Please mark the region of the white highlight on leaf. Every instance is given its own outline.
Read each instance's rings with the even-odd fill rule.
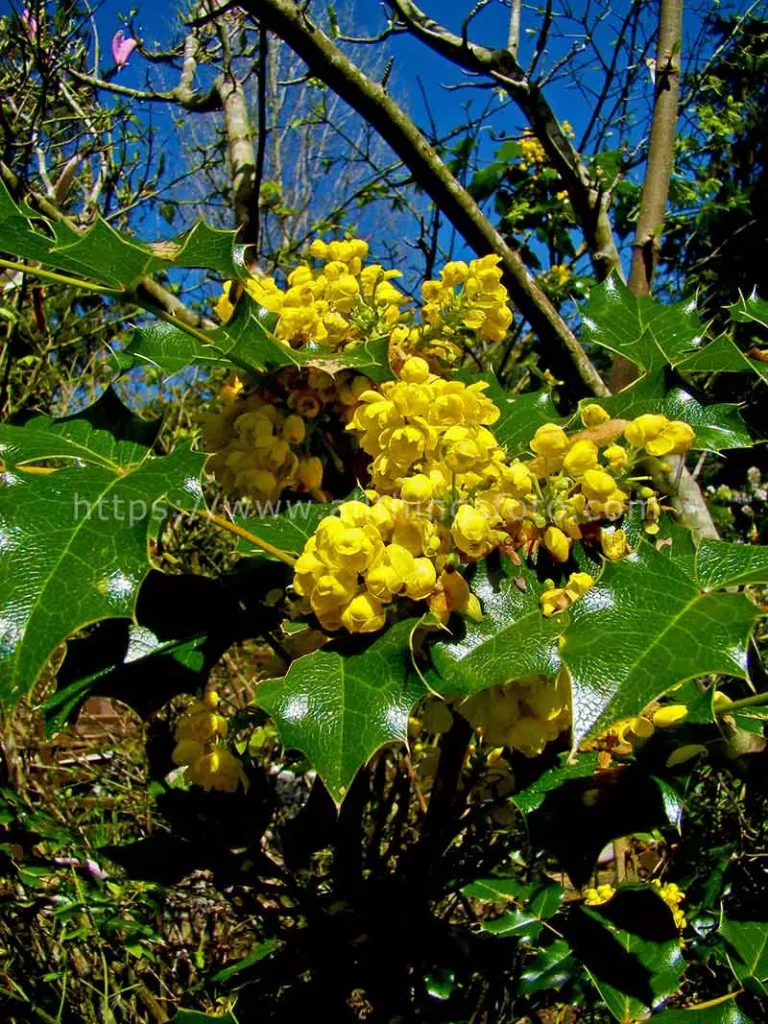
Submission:
[[[290,697],[282,709],[282,717],[289,722],[295,722],[300,720],[305,717],[308,711],[308,696],[305,694],[301,694]]]

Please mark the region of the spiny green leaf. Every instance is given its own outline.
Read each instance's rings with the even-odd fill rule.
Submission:
[[[613,418],[631,419],[646,413],[660,413],[672,420],[681,420],[690,424],[696,432],[692,447],[696,450],[720,451],[728,449],[750,447],[753,442],[736,404],[703,405],[692,395],[678,386],[668,390],[664,371],[659,371],[651,375],[642,377],[618,394],[597,401]]]
[[[722,918],[719,930],[734,954],[730,961],[735,975],[739,982],[743,982],[748,978],[752,978],[761,983],[768,983],[768,920],[736,920],[729,918]]]
[[[245,293],[240,297],[233,316],[227,323],[205,334],[210,341],[206,344],[173,325],[138,327],[129,345],[117,358],[117,366],[123,370],[142,363],[157,365],[170,375],[192,365],[227,365],[258,374],[286,367],[319,367],[332,374],[346,368],[354,369],[378,382],[392,378],[388,362],[388,341],[386,337],[363,342],[358,345],[335,351],[318,344],[310,344],[296,350],[277,340],[264,323],[264,310]]]
[[[43,415],[31,418],[22,426],[0,425],[0,458],[7,467],[47,459],[75,459],[81,462],[106,468],[116,472],[136,465],[144,460],[159,431],[160,421],[148,422],[142,420],[124,406],[110,388],[91,406],[77,414],[55,420]]]
[[[567,754],[561,754],[559,764],[546,770],[533,782],[515,793],[512,798],[515,805],[524,813],[530,813],[540,806],[548,793],[571,781],[591,778],[598,769],[598,754],[594,752],[578,754],[572,762]]]
[[[226,1012],[224,1015],[216,1014],[207,1014],[196,1010],[178,1009],[172,1020],[172,1024],[208,1024],[213,1021],[216,1024],[238,1024],[237,1018],[230,1012]]]
[[[279,947],[280,943],[275,939],[268,939],[258,945],[242,959],[220,970],[211,977],[211,983],[220,984],[227,981],[235,975],[259,962],[269,956]]]
[[[533,958],[526,962],[521,975],[520,992],[526,995],[549,989],[559,989],[572,978],[577,967],[570,945],[563,938],[557,938],[551,945],[537,950]]]
[[[431,649],[433,669],[427,674],[430,685],[440,693],[469,695],[502,682],[537,674],[554,675],[559,670],[558,641],[567,617],[563,614],[545,618],[541,613],[539,596],[543,588],[530,570],[514,566],[505,555],[496,563],[492,558],[478,563],[469,585],[482,603],[483,619],[477,623],[452,617],[450,625],[453,636],[450,640],[436,640]]]
[[[552,916],[560,907],[565,890],[559,883],[548,881],[526,884],[515,878],[499,878],[493,877],[474,881],[462,889],[463,895],[492,903],[512,904],[503,916],[483,922],[483,929],[494,935],[508,936],[513,935],[528,941],[536,938],[541,932],[541,922]]]
[[[191,672],[198,672],[202,667],[204,659],[199,649],[207,638],[200,636],[187,640],[160,641],[150,630],[132,623],[129,628],[128,645],[121,662],[102,668],[55,691],[43,706],[46,736],[50,737],[75,720],[80,709],[96,686],[129,665],[132,673],[151,674],[156,665],[164,666],[170,658]]]
[[[422,685],[410,670],[409,638],[416,621],[412,619],[396,623],[360,653],[352,654],[326,648],[299,658],[292,663],[285,677],[259,684],[256,700],[275,720],[283,745],[302,751],[312,763],[334,800],[340,804],[358,770],[385,743],[406,740],[408,717],[413,705],[423,692]]]
[[[168,378],[192,366],[209,366],[232,367],[232,360],[218,351],[213,345],[207,344],[188,334],[171,324],[160,322],[137,328],[127,346],[112,353],[112,365],[118,373],[126,372],[138,366],[158,367]]]
[[[731,543],[707,539],[700,544],[698,551],[697,568],[699,581],[702,586],[709,589],[768,582],[768,546]]]
[[[25,204],[16,204],[4,184],[0,181],[0,250],[22,258],[31,259],[91,281],[112,287],[129,287],[143,277],[172,266],[206,268],[228,278],[247,278],[242,256],[242,247],[235,246],[235,232],[215,229],[201,222],[173,241],[147,245],[119,233],[100,217],[85,234],[79,234],[62,221],[49,221]]]
[[[572,676],[574,732],[578,740],[589,732],[636,713],[675,684],[702,675],[717,673],[747,678],[747,642],[760,611],[744,594],[705,591],[701,579],[692,579],[684,551],[681,565],[675,559],[674,548],[663,553],[643,539],[635,552],[619,562],[607,563],[600,582],[570,608],[571,619],[559,651]]]
[[[584,965],[589,977],[619,1024],[630,1024],[648,1016],[648,1010],[659,1007],[665,999],[679,990],[684,964],[679,939],[668,909],[652,892],[639,890],[620,890],[609,903],[599,907],[580,907],[565,933]]]
[[[665,364],[674,364],[700,345],[703,329],[694,303],[689,301],[670,305],[662,305],[648,296],[638,298],[615,276],[611,276],[591,291],[589,300],[582,314],[584,339],[621,355],[647,371],[658,369]]]
[[[119,475],[100,467],[62,469],[44,477],[6,472],[0,494],[0,696],[13,704],[30,689],[57,644],[87,624],[114,617],[132,617],[141,583],[149,570],[147,540],[158,503],[163,497],[178,506],[189,508],[202,501],[199,480],[204,457],[180,446],[171,456],[149,460],[131,472]]]
[[[768,364],[756,359],[748,358],[728,335],[721,335],[678,363],[676,369],[680,372],[753,372],[768,383]]]
[[[742,295],[729,309],[730,320],[742,323],[752,323],[768,329],[768,301],[758,297],[754,290],[747,299]]]

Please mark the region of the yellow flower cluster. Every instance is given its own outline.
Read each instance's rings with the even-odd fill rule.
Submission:
[[[572,273],[569,267],[563,264],[553,264],[545,276],[546,282],[553,290],[558,291],[564,289],[572,277]]]
[[[651,885],[673,913],[675,924],[680,931],[686,927],[687,921],[680,905],[685,899],[685,893],[674,883],[663,883],[658,879],[652,879]],[[588,906],[600,906],[610,901],[616,893],[616,888],[608,883],[586,888],[583,892],[584,904]]]
[[[656,890],[663,901],[665,902],[672,912],[676,927],[681,930],[687,926],[687,920],[680,904],[685,901],[685,893],[674,883],[663,883],[657,878],[652,880],[651,884]]]
[[[335,377],[317,369],[302,371],[291,368],[283,371],[275,378],[273,390],[258,390],[248,393],[238,377],[222,388],[223,407],[218,413],[202,415],[205,446],[211,454],[207,467],[227,493],[237,497],[248,497],[257,501],[275,501],[285,489],[322,498],[324,467],[320,457],[312,452],[312,435],[323,434],[316,422],[322,413],[331,430],[347,420],[361,393],[371,385],[369,379],[345,370]]]
[[[610,901],[616,893],[615,887],[607,883],[601,884],[596,887],[589,887],[584,890],[584,904],[588,906],[597,906],[602,905]]]
[[[203,700],[192,705],[181,717],[175,731],[176,744],[172,756],[175,764],[186,767],[186,777],[192,783],[200,786],[207,791],[213,789],[228,792],[235,792],[240,784],[247,790],[248,780],[238,759],[222,742],[227,732],[227,720],[217,713],[219,698],[215,691],[208,691]]]
[[[325,628],[367,632],[383,628],[386,605],[400,596],[426,600],[432,612],[444,622],[453,609],[477,619],[482,611],[457,569],[461,562],[476,561],[501,545],[516,549],[542,545],[554,563],[567,564],[575,541],[599,542],[606,558],[616,560],[629,551],[624,531],[600,525],[624,514],[633,481],[629,476],[638,458],[663,437],[678,451],[690,444],[694,433],[686,424],[646,415],[630,422],[613,420],[601,406],[590,403],[581,413],[584,429],[571,436],[555,422],[541,425],[531,441],[532,458],[509,460],[490,429],[501,413],[487,395],[484,381],[469,385],[434,375],[425,359],[412,355],[403,364],[399,379],[361,392],[348,429],[358,437],[360,446],[371,458],[371,508],[355,501],[338,517],[328,517],[306,547],[296,589],[307,598]],[[540,598],[544,615],[550,616],[584,595],[595,581],[587,573],[573,572],[564,587],[548,586]],[[648,488],[648,532],[658,529],[659,502]]]
[[[317,271],[308,263],[302,263],[287,276],[287,290],[282,290],[272,277],[251,277],[244,288],[255,301],[278,317],[274,336],[293,348],[312,343],[319,343],[334,349],[340,349],[366,338],[378,337],[389,332],[401,315],[401,308],[411,300],[391,284],[391,278],[402,276],[399,270],[385,270],[378,264],[363,265],[369,246],[363,239],[324,243],[316,239],[309,248],[310,255],[322,264]],[[224,323],[231,317],[234,308],[230,298],[231,285],[227,284],[215,308],[217,314]]]
[[[434,563],[424,552],[435,550],[436,528],[426,520],[410,520],[402,500],[383,498],[377,505],[369,506],[357,501],[344,502],[339,508],[339,516],[324,517],[295,564],[294,588],[299,595],[307,598],[322,627],[329,631],[343,627],[354,633],[375,632],[384,626],[386,614],[385,606],[400,595],[416,600],[427,598],[436,587],[437,575]]]
[[[483,340],[498,343],[503,340],[513,319],[508,303],[508,293],[501,281],[500,256],[488,255],[468,262],[460,261],[448,262],[441,272],[439,280],[427,280],[422,287],[423,305],[421,309],[423,324],[419,326],[403,324],[396,327],[390,336],[395,351],[433,353],[449,361],[463,351],[456,341],[462,332],[471,331]]]
[[[457,709],[481,735],[483,742],[494,748],[505,747],[518,750],[527,757],[534,757],[542,752],[547,743],[555,739],[571,725],[570,692],[567,677],[562,674],[554,680],[541,676],[518,680],[481,691],[458,705]]]
[[[521,148],[521,154],[520,169],[527,170],[530,166],[535,170],[546,162],[546,153],[542,145],[527,128],[523,134],[520,144]]]
[[[361,239],[328,242],[314,240],[308,254],[319,266],[305,261],[288,274],[284,291],[273,278],[252,276],[243,286],[227,282],[214,310],[224,324],[232,317],[237,294],[243,288],[256,302],[277,316],[275,338],[294,348],[315,342],[337,350],[383,336],[389,336],[395,365],[412,353],[419,352],[440,362],[454,362],[463,352],[462,338],[468,336],[495,343],[502,341],[512,321],[507,290],[501,283],[500,256],[488,255],[468,262],[451,261],[441,270],[439,279],[426,281],[422,287],[423,303],[418,316],[409,306],[411,300],[392,283],[402,272],[375,264],[365,264],[369,245]]]

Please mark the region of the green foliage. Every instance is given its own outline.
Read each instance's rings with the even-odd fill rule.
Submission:
[[[119,425],[114,434],[93,427],[94,411],[60,421],[36,418],[24,428],[2,427],[4,451],[16,465],[34,459],[58,457],[78,459],[79,465],[38,476],[7,468],[0,496],[0,529],[2,533],[2,603],[5,610],[0,661],[0,691],[6,701],[14,702],[30,689],[56,645],[82,627],[106,618],[132,616],[140,587],[150,568],[147,545],[164,500],[179,508],[195,508],[203,501],[199,481],[204,458],[182,446],[169,456],[154,457],[134,440],[126,439]],[[135,421],[129,418],[130,432],[139,431]]]
[[[332,797],[340,803],[359,769],[383,744],[406,740],[409,711],[424,689],[412,672],[410,665],[410,638],[416,620],[407,620],[392,627],[357,654],[325,649],[299,658],[293,662],[284,678],[266,681],[258,686],[257,701],[275,720],[285,747],[299,749],[309,757]]]

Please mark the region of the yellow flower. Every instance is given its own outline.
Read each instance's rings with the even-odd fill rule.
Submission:
[[[570,544],[568,539],[562,531],[556,527],[551,526],[546,529],[544,536],[544,544],[556,562],[564,562],[568,560],[570,552]]]
[[[658,457],[674,454],[684,454],[689,450],[695,437],[695,432],[689,424],[679,421],[672,421],[666,425],[662,431],[654,438],[646,443],[645,448],[650,455]]]
[[[603,455],[612,470],[616,473],[620,473],[626,466],[628,462],[628,452],[622,445],[614,444],[608,447],[604,450]]]
[[[291,444],[297,445],[302,443],[305,437],[306,431],[304,420],[300,417],[296,415],[289,415],[286,419],[283,425],[282,434],[284,440]]]
[[[584,890],[584,903],[588,906],[598,906],[606,903],[616,894],[616,890],[611,884],[602,884],[595,887],[590,887]]]
[[[232,793],[236,791],[241,783],[248,789],[248,782],[243,771],[241,762],[227,749],[218,747],[189,764],[186,774],[189,781],[200,786],[207,791],[213,789]]]
[[[687,705],[677,704],[667,705],[657,710],[653,715],[653,723],[656,728],[666,728],[672,726],[686,717],[688,710]]]
[[[564,455],[569,445],[568,437],[562,427],[552,423],[547,423],[538,428],[531,443],[530,447],[536,454],[549,458],[558,458]]]
[[[612,496],[616,488],[616,480],[605,471],[601,469],[589,469],[584,474],[584,478],[582,484],[582,492],[586,495],[588,499],[600,500],[604,500]]]
[[[400,379],[408,383],[417,384],[424,384],[430,377],[429,365],[423,358],[414,356],[407,359],[404,364],[399,374]]]
[[[625,531],[621,529],[617,529],[611,530],[601,529],[600,535],[603,553],[609,560],[614,561],[619,560],[625,556],[628,550],[627,539]]]
[[[341,624],[351,633],[366,633],[378,631],[385,625],[386,614],[381,603],[369,593],[362,593],[353,598],[341,615]]]
[[[433,494],[433,488],[429,477],[423,474],[417,474],[404,480],[401,489],[401,498],[408,504],[420,504],[429,502],[432,498]]]
[[[580,477],[589,469],[595,468],[598,463],[598,449],[596,444],[590,440],[583,439],[575,442],[566,454],[563,463],[563,468],[568,475],[574,477]]]
[[[630,444],[637,448],[645,447],[648,442],[654,440],[662,432],[669,422],[667,418],[660,414],[644,414],[629,422],[624,430],[624,436]]]
[[[587,428],[595,427],[607,422],[610,418],[610,414],[600,406],[594,403],[590,403],[583,408],[580,414],[583,425]]]
[[[480,558],[487,554],[494,546],[494,533],[488,520],[484,514],[469,504],[459,506],[451,527],[451,533],[458,548],[472,558]]]
[[[542,613],[546,617],[550,617],[557,612],[566,609],[570,603],[564,588],[551,588],[544,591],[540,596],[540,601]]]
[[[434,590],[437,580],[436,568],[430,559],[425,557],[414,558],[414,570],[405,579],[405,592],[408,597],[414,600],[426,599]]]
[[[297,470],[297,481],[303,489],[310,492],[317,489],[321,486],[323,478],[323,466],[321,460],[317,457],[313,456],[306,459],[300,460]]]
[[[595,584],[595,580],[590,574],[583,572],[575,572],[570,574],[566,587],[566,592],[570,595],[572,600],[582,597]]]

